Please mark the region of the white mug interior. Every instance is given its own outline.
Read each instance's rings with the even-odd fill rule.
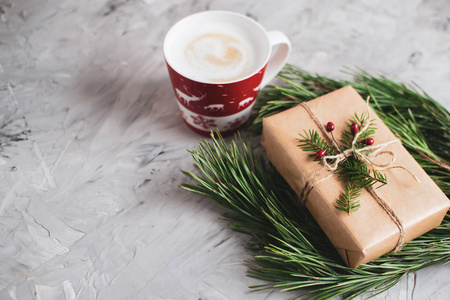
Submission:
[[[184,77],[196,81],[215,84],[220,83],[230,83],[240,81],[250,77],[259,72],[266,65],[270,58],[272,47],[266,30],[258,23],[247,16],[232,12],[226,11],[206,11],[191,15],[177,22],[167,33],[163,45],[163,51],[166,62],[178,73]],[[253,63],[251,65],[251,69],[246,72],[244,76],[232,80],[218,81],[213,81],[195,78],[186,68],[182,66],[182,58],[178,58],[180,51],[177,47],[180,40],[187,37],[191,38],[197,35],[199,36],[215,28],[223,28],[226,26],[245,36],[243,38],[247,40],[251,43],[255,50],[252,54]]]

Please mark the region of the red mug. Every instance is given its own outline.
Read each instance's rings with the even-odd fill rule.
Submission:
[[[266,32],[262,26],[251,18],[237,13],[225,11],[207,11],[191,15],[177,22],[168,32],[164,40],[163,48],[164,56],[175,95],[183,118],[188,127],[197,133],[208,136],[212,130],[220,129],[222,135],[227,135],[235,132],[247,122],[259,90],[278,74],[285,63],[290,52],[290,43],[288,39],[283,33],[276,31]],[[272,55],[273,46],[278,46],[276,52]]]

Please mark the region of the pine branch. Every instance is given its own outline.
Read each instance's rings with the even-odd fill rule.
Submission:
[[[277,288],[281,290],[298,291],[291,295],[296,298],[303,295],[309,299],[328,299],[339,295],[346,299],[350,299],[369,291],[376,294],[389,289],[407,274],[437,263],[450,263],[450,212],[439,227],[405,244],[400,252],[390,253],[356,269],[347,268],[329,241],[307,210],[298,204],[296,195],[273,167],[265,164],[264,157],[253,147],[251,142],[237,138],[228,146],[220,137],[218,141],[202,142],[202,148],[191,152],[198,168],[197,175],[192,172],[186,172],[197,185],[182,185],[186,189],[209,196],[225,210],[225,219],[232,229],[248,234],[251,238],[249,247],[254,255],[253,266],[249,271],[249,276],[263,280],[262,284],[251,288],[255,290]],[[263,90],[256,105],[254,121],[250,129],[257,133],[261,133],[262,118],[295,106],[300,102],[312,99],[350,84],[365,98],[370,95],[373,101],[371,105],[378,115],[401,140],[413,156],[446,194],[450,197],[450,172],[444,167],[450,160],[450,119],[447,111],[422,91],[390,80],[382,76],[374,77],[360,70],[348,72],[355,77],[353,82],[335,80],[317,75],[313,75],[292,66],[287,66],[280,75],[281,80],[290,79],[286,87],[280,88],[276,86]]]
[[[359,201],[357,200],[360,196],[362,192],[363,188],[360,187],[350,182],[348,182],[345,187],[345,190],[340,196],[336,203],[336,208],[349,214],[353,212],[355,212],[359,209],[360,205]]]
[[[329,155],[334,155],[335,152],[333,148],[319,135],[317,131],[313,130],[309,130],[309,131],[304,130],[304,134],[299,134],[301,138],[297,139],[299,143],[299,147],[303,150],[307,152],[311,152],[313,153],[309,156],[314,156],[316,152],[322,149],[329,149]]]
[[[441,161],[439,161],[436,159],[428,156],[428,155],[421,151],[417,149],[415,149],[421,156],[427,160],[428,160],[434,164],[439,166],[440,167],[444,169],[448,172],[450,172],[450,166],[448,164]]]
[[[344,192],[342,192],[337,202],[336,208],[349,214],[357,211],[360,205],[356,198],[361,194],[361,190],[371,187],[377,182],[383,185],[387,183],[387,179],[385,175],[374,169],[371,172],[367,165],[353,152],[349,157],[347,157],[337,165],[337,169],[334,172],[342,179],[346,182],[346,187]],[[331,148],[319,134],[316,130],[304,130],[304,134],[301,139],[297,139],[299,142],[299,147],[304,151],[311,152],[310,156],[315,156],[316,160],[320,160],[321,164],[325,164],[318,153],[325,150],[326,156],[332,156],[339,152],[345,151],[348,149],[361,148],[367,145],[360,143],[370,137],[375,133],[375,125],[374,120],[369,120],[368,113],[364,112],[360,115],[356,114],[347,124],[347,128],[343,131],[341,140],[342,146],[337,145],[338,149]],[[356,137],[351,131],[351,124],[356,122],[361,130],[357,140],[360,142],[353,145],[353,141]],[[334,164],[336,159],[328,161],[329,158],[325,157],[328,163]],[[330,130],[332,134],[334,128]]]
[[[360,143],[367,138],[372,137],[374,134],[376,129],[374,120],[368,120],[368,116],[367,112],[364,112],[359,115],[355,113],[353,118],[346,122],[346,129],[343,133],[341,138],[341,142],[344,146],[344,148],[351,148],[354,137],[350,129],[352,123],[356,122],[361,130],[369,121],[369,127],[359,136],[356,144],[355,145],[356,148],[360,148],[366,146]]]
[[[399,138],[401,138],[404,145],[416,151],[424,157],[439,166],[447,170],[450,170],[449,163],[444,159],[437,156],[429,147],[424,135],[421,130],[418,124],[414,115],[410,109],[407,110],[407,118],[399,113],[399,112],[396,108],[393,113],[388,116],[382,115],[385,122],[388,126],[397,128],[396,133]]]
[[[372,175],[369,168],[366,164],[354,157],[351,157],[341,163],[340,168],[338,168],[336,172],[340,178],[341,178],[346,182],[350,182],[359,188],[368,188],[372,186],[377,183],[386,184],[388,179],[385,177],[387,176],[376,170],[372,170]]]

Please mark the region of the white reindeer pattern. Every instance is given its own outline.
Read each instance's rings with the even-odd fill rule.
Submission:
[[[176,87],[175,91],[176,90],[177,97],[181,100],[186,102],[187,106],[191,105],[190,104],[190,102],[194,101],[194,102],[202,100],[205,96],[206,95],[200,96],[202,97],[193,96],[189,96],[178,89]]]
[[[247,104],[248,104],[255,98],[251,97],[249,97],[239,102],[238,107],[238,109],[241,109],[247,106]]]
[[[212,112],[224,111],[224,104],[212,104],[205,106],[204,109]]]

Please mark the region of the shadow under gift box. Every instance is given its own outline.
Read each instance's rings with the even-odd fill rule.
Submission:
[[[310,192],[305,205],[326,234],[345,262],[349,267],[356,268],[377,258],[391,251],[395,248],[400,236],[399,228],[368,191],[364,190],[359,198],[361,206],[358,211],[348,214],[335,208],[336,201],[344,190],[345,183],[336,175],[314,186]],[[400,143],[394,143],[387,146],[384,150],[392,151],[396,157],[395,166],[402,166],[419,178],[420,184],[403,169],[393,169],[382,171],[387,177],[387,184],[375,191],[384,200],[400,219],[404,230],[404,244],[436,227],[441,223],[450,205],[450,201],[423,169]],[[298,146],[299,133],[313,129],[320,133],[319,129],[305,108],[301,105],[264,119],[261,143],[265,149],[270,161],[298,195],[300,195],[309,176],[323,167]],[[319,120],[325,125],[329,120],[337,126],[333,133],[338,141],[347,121],[353,118],[355,112],[359,115],[367,110],[366,103],[352,87],[348,86],[308,102],[307,104]],[[371,118],[376,122],[375,144],[381,144],[394,140],[395,136],[371,109]],[[323,178],[331,172],[324,169],[318,177]],[[382,155],[375,160],[380,161],[387,157]]]

